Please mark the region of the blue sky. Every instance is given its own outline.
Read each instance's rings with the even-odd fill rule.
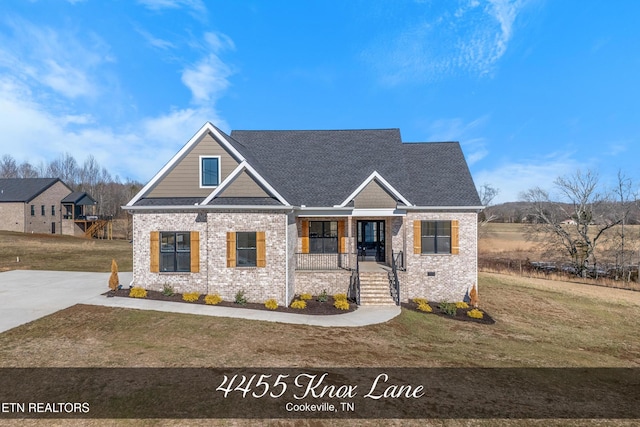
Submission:
[[[70,152],[81,163],[90,153],[114,175],[147,182],[207,120],[227,131],[234,129],[301,129],[400,128],[404,142],[460,140],[476,184],[488,183],[501,190],[496,202],[517,200],[519,193],[536,185],[550,189],[554,179],[582,168],[598,171],[605,185],[621,170],[638,182],[637,163],[640,156],[640,26],[640,1],[465,0],[457,1],[349,0],[298,1],[98,0],[3,0],[0,6],[0,153],[35,164]]]

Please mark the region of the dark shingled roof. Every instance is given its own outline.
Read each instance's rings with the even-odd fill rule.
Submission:
[[[74,192],[62,199],[62,203],[71,203],[77,205],[93,205],[97,203],[92,197],[85,192]]]
[[[25,203],[29,202],[60,180],[56,178],[0,178],[0,202],[21,202]]]
[[[458,142],[434,143],[402,143],[399,129],[377,129],[373,130],[266,131],[252,131],[240,130],[231,132],[232,144],[263,177],[292,205],[328,207],[340,204],[375,171],[413,204],[419,206],[481,206],[477,192],[460,146]]]

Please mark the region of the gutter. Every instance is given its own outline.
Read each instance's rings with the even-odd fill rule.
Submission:
[[[195,205],[160,205],[156,206],[121,206],[122,209],[128,211],[200,211],[225,210],[292,210],[293,206],[271,205]]]

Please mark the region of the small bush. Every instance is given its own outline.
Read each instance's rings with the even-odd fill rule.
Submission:
[[[247,299],[246,299],[244,290],[240,290],[236,293],[235,298],[235,303],[241,305],[246,305],[247,303]]]
[[[335,301],[342,300],[347,300],[347,296],[348,295],[340,293],[342,294],[335,294],[333,297]]]
[[[145,298],[147,297],[147,293],[146,289],[139,287],[134,287],[130,290],[129,297],[136,298]]]
[[[424,298],[413,298],[413,302],[418,305],[422,304],[426,304],[429,302]]]
[[[446,314],[450,316],[455,316],[457,312],[457,308],[455,303],[442,302],[439,305],[440,310]]]
[[[429,313],[433,312],[431,306],[427,303],[426,302],[424,303],[420,302],[422,303],[418,303],[418,305],[417,309],[424,312]]]
[[[306,307],[306,302],[302,300],[296,300],[291,303],[290,307],[296,309],[305,309]]]
[[[195,302],[199,299],[200,295],[198,292],[188,292],[190,293],[185,293],[182,295],[182,299],[185,301],[190,302]]]
[[[469,306],[466,302],[456,302],[455,304],[456,308],[462,309],[466,309],[470,307]]]
[[[310,300],[312,299],[312,295],[308,293],[304,293],[300,295],[300,299],[304,301]]]
[[[477,286],[473,285],[471,290],[469,294],[470,302],[471,306],[476,307],[478,306],[478,301],[479,303],[476,287]]]
[[[347,300],[345,299],[335,299],[334,303],[334,307],[341,310],[349,310],[349,304]]]
[[[111,274],[109,280],[109,288],[113,291],[114,291],[119,288],[117,287],[119,286],[118,269],[117,264],[115,260],[116,259],[112,259],[111,268]]]
[[[276,300],[274,299],[267,299],[269,300],[265,301],[265,307],[270,310],[275,310],[278,308],[278,304]]]
[[[317,297],[317,301],[322,303],[327,302],[328,298],[328,295],[326,289],[324,289],[321,294]]]
[[[218,294],[209,294],[211,295],[206,295],[204,301],[205,299],[205,304],[211,305],[215,305],[219,303],[223,300]]]
[[[166,296],[173,296],[174,294],[174,289],[171,285],[167,284],[164,284],[163,287],[162,294]]]
[[[467,312],[467,316],[471,317],[472,318],[481,319],[483,318],[483,314],[480,310],[476,309],[473,309]]]

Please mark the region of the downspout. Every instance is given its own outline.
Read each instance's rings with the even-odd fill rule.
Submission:
[[[288,243],[289,239],[288,234],[288,214],[284,216],[285,224],[285,255],[286,253],[285,260],[285,303],[288,307],[289,301],[289,248]]]

